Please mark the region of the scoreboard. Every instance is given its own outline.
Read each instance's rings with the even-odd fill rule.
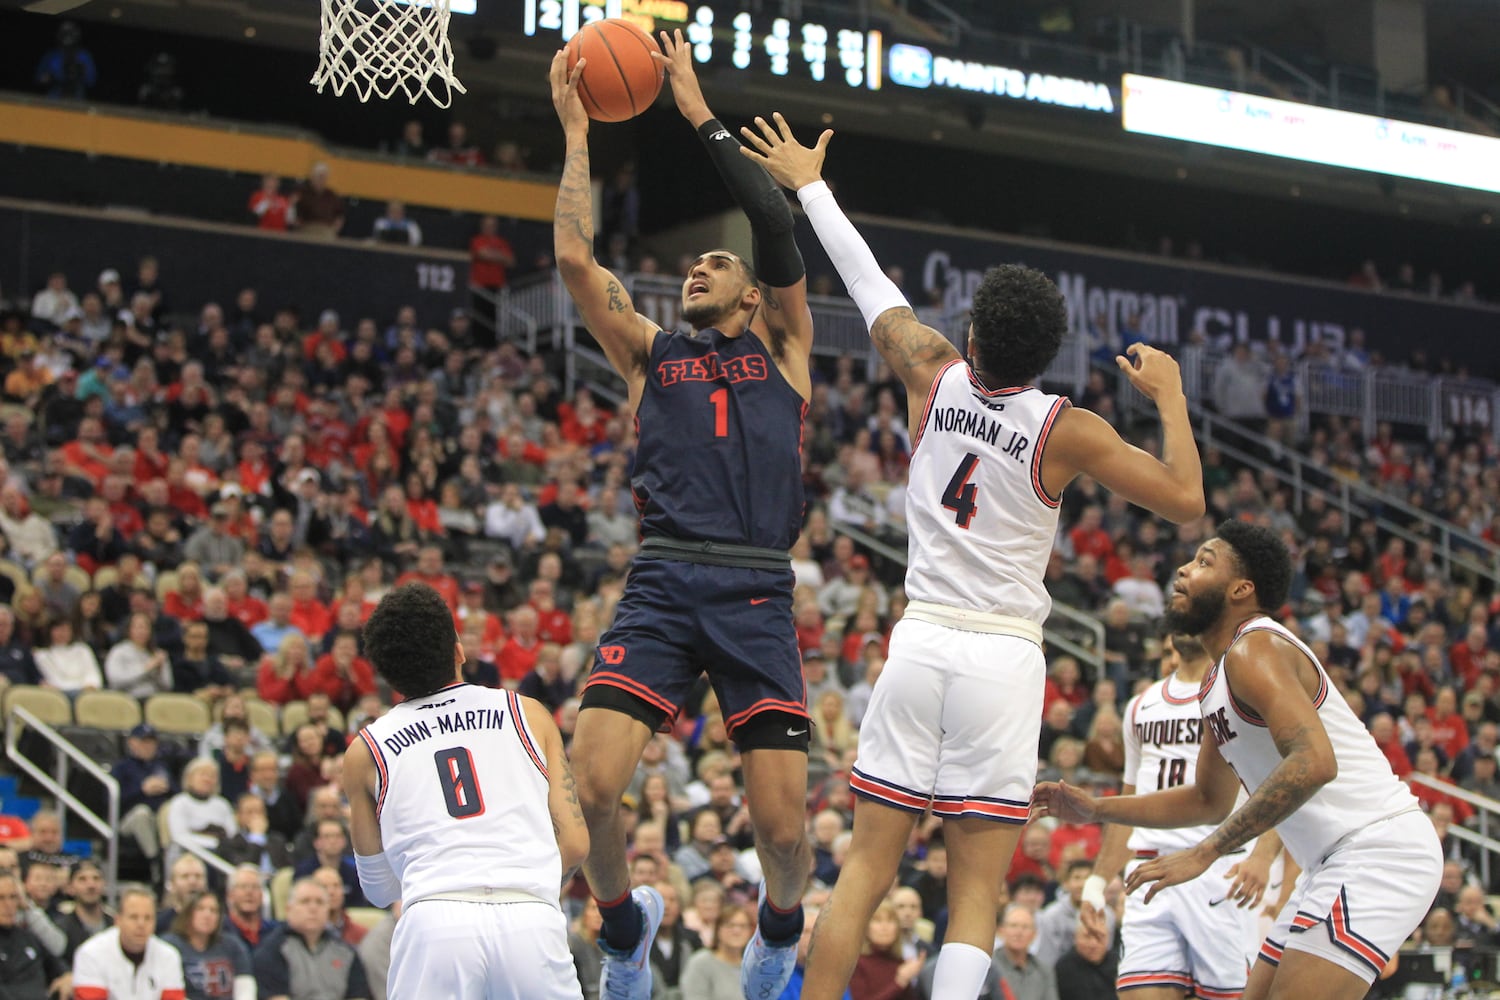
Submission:
[[[654,37],[657,31],[681,29],[691,46],[695,62],[706,65],[767,72],[774,76],[855,89],[879,90],[882,84],[884,58],[882,32],[743,11],[725,10],[722,5],[664,0],[524,0],[521,29],[527,37],[554,37],[564,43],[589,23],[617,16],[632,20]]]

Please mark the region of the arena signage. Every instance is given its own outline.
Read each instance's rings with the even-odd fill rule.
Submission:
[[[1071,329],[1102,347],[1140,338],[1169,348],[1187,342],[1196,333],[1222,349],[1238,342],[1279,342],[1296,353],[1316,339],[1338,350],[1354,328],[1365,331],[1367,346],[1394,362],[1406,361],[1415,346],[1425,346],[1434,361],[1444,355],[1483,378],[1500,374],[1492,346],[1495,328],[1500,327],[1500,309],[1364,291],[1332,283],[1276,276],[1215,266],[1178,263],[1142,255],[1107,252],[1047,241],[994,237],[972,231],[858,219],[859,226],[883,266],[898,265],[907,277],[905,291],[914,304],[938,305],[947,316],[962,315],[987,266],[1008,262],[1024,263],[1043,270],[1057,282],[1066,298]],[[799,243],[808,259],[809,274],[834,273],[805,219],[799,219]],[[1444,331],[1440,348],[1430,334],[1436,330]]]
[[[936,55],[924,47],[905,43],[891,46],[888,75],[893,83],[919,89],[931,87],[946,88],[1044,104],[1113,114],[1115,107],[1109,86],[1101,82],[1076,79]]]
[[[1360,114],[1149,77],[1126,74],[1123,83],[1123,126],[1126,131],[1485,191],[1500,192],[1500,138]]]

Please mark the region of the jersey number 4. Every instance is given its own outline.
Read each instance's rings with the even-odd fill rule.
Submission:
[[[941,497],[943,508],[954,512],[956,524],[960,527],[967,530],[977,510],[977,484],[970,481],[975,473],[979,460],[975,454],[968,452],[961,461]]]
[[[448,812],[456,819],[474,818],[483,814],[485,807],[479,787],[472,757],[468,748],[460,747],[437,751],[434,756]]]

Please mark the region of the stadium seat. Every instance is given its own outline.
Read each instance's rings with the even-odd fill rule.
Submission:
[[[153,695],[146,702],[144,708],[145,722],[164,733],[199,736],[211,726],[211,714],[206,704],[191,695],[170,693]]]
[[[88,839],[68,839],[63,842],[63,853],[75,855],[86,859],[92,857],[94,849],[93,841]]]
[[[293,701],[283,705],[280,710],[280,731],[287,734],[293,734],[298,726],[307,721],[308,717],[307,707],[305,701]]]
[[[110,565],[101,567],[93,573],[93,589],[102,590],[114,584],[119,579],[119,572],[115,566]]]
[[[19,564],[9,560],[0,560],[0,574],[10,578],[18,591],[22,586],[31,583],[25,571]]]
[[[127,731],[141,722],[142,714],[140,703],[133,697],[122,692],[105,690],[81,692],[73,706],[77,726],[112,731]]]
[[[72,705],[65,694],[53,689],[27,685],[17,685],[6,689],[4,703],[5,713],[7,717],[13,707],[24,707],[43,722],[52,726],[65,726],[73,723]]]
[[[165,571],[158,574],[155,583],[155,591],[158,602],[164,600],[167,594],[177,590],[178,584],[178,576],[176,571]]]
[[[281,735],[277,711],[274,706],[257,698],[246,698],[246,706],[252,727],[273,740]]]
[[[93,589],[93,581],[89,573],[81,567],[75,564],[69,564],[66,569],[64,575],[65,582],[72,585],[80,594]],[[32,571],[31,582],[35,585],[40,586],[45,575],[45,566],[40,564]]]
[[[272,919],[280,921],[285,919],[287,902],[294,879],[294,870],[290,867],[284,867],[276,871],[272,876],[269,883],[269,894],[271,905]]]
[[[367,930],[373,929],[387,915],[387,911],[373,907],[350,907],[345,909],[345,915],[349,921]]]

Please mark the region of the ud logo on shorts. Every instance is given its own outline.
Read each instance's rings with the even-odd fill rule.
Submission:
[[[602,661],[609,665],[618,665],[623,661],[625,654],[625,647],[622,645],[608,645],[599,648],[599,655]]]

